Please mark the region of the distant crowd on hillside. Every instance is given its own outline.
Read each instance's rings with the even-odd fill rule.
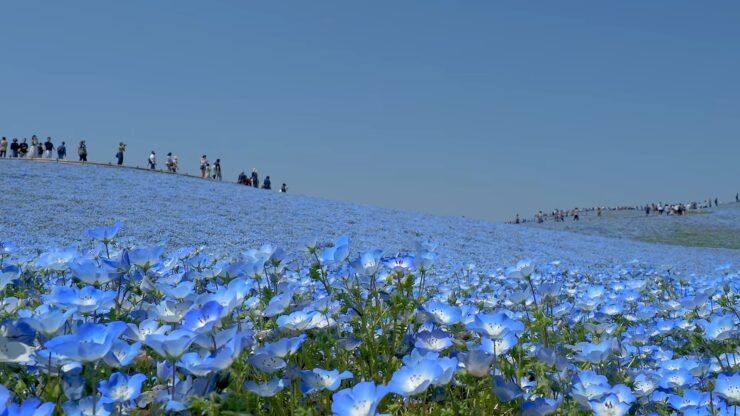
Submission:
[[[54,144],[51,137],[47,138],[45,142],[41,142],[34,134],[29,144],[26,138],[21,141],[14,137],[10,143],[4,136],[0,141],[0,158],[35,158],[52,159],[56,149],[56,160],[64,160],[68,157],[66,144],[63,140],[58,146]],[[205,179],[222,180],[222,167],[220,159],[216,159],[213,165],[205,154],[201,157],[199,166],[200,172],[200,177]],[[260,179],[257,169],[253,168],[249,177],[242,170],[237,179],[237,183],[256,188],[260,188]],[[179,168],[178,157],[169,151],[166,156],[165,167],[168,172],[177,173]],[[77,152],[80,162],[87,162],[89,157],[86,140],[81,140],[78,145]],[[115,156],[118,167],[123,165],[127,144],[120,142],[117,147]],[[156,152],[152,150],[147,159],[147,164],[151,170],[156,170],[158,161]],[[262,182],[261,189],[272,190],[272,183],[270,176],[266,176]],[[279,190],[282,194],[288,191],[287,183],[283,183]]]
[[[539,211],[530,218],[520,218],[519,214],[516,214],[515,219],[507,222],[513,224],[530,223],[528,222],[544,223],[545,221],[564,222],[566,218],[570,218],[574,221],[579,221],[581,216],[585,213],[596,213],[596,217],[601,217],[603,212],[608,211],[640,211],[645,213],[645,216],[678,215],[684,215],[687,211],[715,207],[719,206],[719,199],[715,197],[714,200],[710,198],[701,202],[696,201],[688,203],[651,203],[640,206],[593,207],[587,208],[575,208],[571,210],[566,210],[556,209],[550,212]],[[736,193],[735,198],[735,203],[740,202],[740,193]]]

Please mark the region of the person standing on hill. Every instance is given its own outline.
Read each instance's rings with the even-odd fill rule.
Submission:
[[[52,159],[52,152],[55,147],[54,146],[51,137],[47,137],[47,141],[44,144],[45,153],[45,157],[48,159]]]
[[[207,157],[207,155],[203,154],[200,161],[200,166],[201,176],[202,178],[206,178],[206,168],[209,163]]]
[[[214,179],[218,180],[222,180],[222,176],[220,159],[216,159],[216,161],[214,165]]]
[[[0,157],[4,158],[7,157],[7,152],[8,142],[6,138],[7,137],[2,137],[2,139],[0,141]]]
[[[715,197],[714,202],[715,207],[718,207],[718,198],[716,198]]]
[[[286,183],[283,183],[280,189],[280,192],[283,193],[287,193],[288,188]]]
[[[168,152],[167,155],[166,163],[166,167],[168,172],[174,172],[173,167],[174,167],[174,163],[173,156],[171,152]]]
[[[22,142],[19,146],[20,156],[21,158],[25,158],[27,155],[29,151],[29,146],[27,142],[27,139],[24,138]]]
[[[87,162],[87,159],[88,153],[85,140],[81,140],[83,141],[80,141],[78,149],[79,161],[83,162]]]
[[[151,151],[148,160],[150,167],[151,170],[155,170],[156,168],[156,155],[154,151]]]
[[[39,142],[36,147],[36,157],[41,158],[43,157],[44,153],[44,144],[39,141]]]
[[[736,197],[735,195],[736,204],[738,202],[740,202],[740,193],[736,193]]]
[[[117,149],[116,157],[117,159],[117,165],[120,166],[123,164],[124,158],[124,153],[126,149],[126,144],[122,142],[119,142]]]
[[[65,142],[63,141],[60,146],[57,147],[57,157],[59,160],[63,160],[66,156],[66,149]]]
[[[253,168],[251,175],[252,186],[255,188],[259,188],[259,182],[258,173],[256,169],[257,168]]]
[[[576,207],[573,211],[573,221],[579,221],[579,209],[577,208]]]
[[[12,158],[18,158],[20,146],[17,138],[14,138],[10,146],[11,154]]]
[[[39,143],[38,139],[36,135],[33,135],[31,141],[30,150],[31,156],[29,157],[36,157],[37,151],[37,147]]]
[[[267,190],[271,190],[271,181],[269,176],[266,176],[264,181],[263,184],[263,189]]]

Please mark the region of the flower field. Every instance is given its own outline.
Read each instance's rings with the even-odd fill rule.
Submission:
[[[390,210],[249,189],[230,184],[124,169],[1,161],[0,172],[10,183],[24,184],[2,194],[0,232],[0,415],[219,414],[457,415],[478,414],[571,415],[735,415],[740,404],[740,256],[736,250],[677,247]],[[709,214],[692,221],[715,221]]]
[[[96,414],[307,414],[369,415],[380,413],[412,415],[499,414],[599,414],[734,414],[740,401],[740,300],[737,270],[727,264],[705,274],[686,277],[664,268],[652,268],[636,263],[614,266],[572,268],[523,260],[492,273],[480,273],[470,266],[442,272],[437,269],[438,244],[422,240],[409,252],[388,255],[379,250],[356,251],[347,236],[326,244],[310,243],[292,253],[270,245],[240,252],[212,252],[204,248],[139,245],[121,237],[121,222],[109,226],[88,228],[82,235],[87,244],[79,249],[47,249],[29,255],[7,240],[0,246],[3,325],[0,344],[0,415]]]

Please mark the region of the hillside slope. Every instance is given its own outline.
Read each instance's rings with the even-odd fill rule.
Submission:
[[[0,205],[0,240],[11,240],[22,249],[28,250],[51,244],[62,246],[83,242],[82,230],[89,227],[109,224],[117,220],[125,220],[124,235],[146,243],[165,241],[170,245],[205,245],[213,249],[237,252],[269,243],[288,249],[300,248],[303,242],[316,237],[321,242],[329,242],[343,234],[351,236],[353,250],[381,249],[391,254],[412,249],[416,240],[430,239],[440,243],[440,263],[444,267],[473,263],[482,271],[508,265],[526,256],[539,262],[559,260],[573,266],[625,262],[635,259],[658,266],[666,264],[689,271],[710,271],[724,263],[740,263],[740,250],[679,247],[584,235],[452,217],[445,217],[399,211],[248,188],[240,185],[137,170],[0,159],[0,176],[3,184]]]

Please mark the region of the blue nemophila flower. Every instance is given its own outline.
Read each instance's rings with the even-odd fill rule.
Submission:
[[[589,369],[578,374],[574,379],[571,395],[578,402],[585,407],[590,407],[590,401],[606,395],[611,389],[608,380],[605,376],[597,374]]]
[[[446,332],[439,329],[435,329],[431,331],[422,331],[417,334],[415,343],[415,347],[422,349],[438,352],[440,352],[452,346],[453,344],[452,340]]]
[[[422,311],[429,315],[434,322],[440,325],[444,325],[449,326],[459,322],[462,316],[462,310],[458,307],[443,303],[437,302],[430,302],[420,308]]]
[[[686,409],[692,407],[705,407],[709,405],[710,399],[710,394],[691,389],[687,389],[682,396],[674,395],[669,396],[668,402],[674,409],[682,412]]]
[[[371,251],[362,253],[354,260],[349,264],[353,272],[359,274],[369,276],[374,275],[382,264],[381,259],[383,252],[380,250]]]
[[[171,325],[161,325],[155,320],[143,320],[138,326],[133,323],[128,323],[125,331],[123,335],[126,338],[135,341],[143,342],[146,338],[147,335],[154,334],[165,334],[171,329]]]
[[[143,343],[151,348],[160,355],[172,361],[177,359],[185,353],[193,342],[197,334],[190,331],[182,329],[177,329],[168,334],[160,334],[156,333],[147,335]]]
[[[60,305],[68,309],[74,308],[79,312],[85,314],[110,310],[113,306],[116,295],[116,291],[105,291],[99,290],[92,286],[86,286],[81,289],[74,287],[55,286],[50,294],[44,295],[43,298],[48,304]]]
[[[209,332],[220,323],[222,313],[224,308],[220,303],[213,301],[209,301],[199,309],[192,309],[186,313],[183,319],[182,328],[197,333],[205,333]]]
[[[271,354],[265,353],[256,353],[256,354],[248,358],[248,362],[256,369],[261,372],[270,374],[283,368],[287,366],[286,362],[281,358]]]
[[[95,227],[87,229],[83,232],[83,235],[96,240],[105,241],[109,242],[109,241],[113,240],[122,227],[124,222],[119,221],[110,226],[104,227]]]
[[[301,371],[300,375],[302,380],[300,385],[301,391],[305,394],[309,394],[323,390],[335,391],[340,385],[342,380],[354,377],[350,371],[339,372],[338,370],[326,370],[318,368],[311,370]]]
[[[37,308],[32,315],[26,318],[22,318],[21,321],[26,323],[38,332],[48,337],[57,333],[72,315],[76,312],[75,308],[68,309],[66,312],[58,308],[55,308],[45,304],[43,304]]]
[[[729,402],[737,405],[740,404],[740,372],[730,375],[722,374],[716,379],[714,393],[723,398]]]
[[[534,272],[535,268],[533,262],[528,259],[523,259],[518,262],[515,266],[509,267],[506,271],[507,277],[511,279],[522,279],[530,277]]]
[[[579,350],[574,358],[578,361],[584,361],[596,364],[600,363],[608,359],[609,357],[618,347],[616,340],[608,339],[597,344],[584,342],[578,343],[574,346]]]
[[[261,397],[271,397],[275,395],[284,389],[286,385],[286,381],[280,378],[274,378],[270,380],[262,383],[259,383],[249,380],[244,383],[244,387],[249,391]]]
[[[376,386],[374,382],[367,381],[359,383],[353,387],[341,390],[333,394],[331,410],[337,416],[375,416],[380,402],[389,391],[384,385]]]
[[[187,372],[196,376],[205,376],[214,372],[223,370],[229,367],[242,350],[243,342],[241,334],[235,334],[228,344],[214,352],[209,354],[202,354],[194,352],[187,353],[183,355],[177,365],[187,371]]]
[[[53,402],[42,403],[39,399],[34,397],[26,400],[20,405],[13,403],[7,405],[4,412],[2,412],[2,416],[52,416],[55,406]]]
[[[495,339],[499,339],[508,333],[513,333],[517,335],[524,331],[524,324],[520,321],[510,319],[507,314],[501,312],[494,314],[486,314],[480,313],[475,315],[473,322],[466,325],[467,328],[485,336]]]
[[[476,377],[483,377],[488,375],[490,368],[493,363],[495,358],[494,355],[480,349],[476,348],[465,352],[459,353],[457,357],[461,366],[470,374]]]
[[[420,362],[414,367],[404,366],[395,372],[392,376],[388,386],[389,391],[405,397],[416,395],[422,393],[440,377],[443,375],[443,369],[437,364],[436,360],[425,359]]]
[[[2,292],[6,286],[19,278],[21,273],[21,269],[15,265],[11,265],[0,269],[0,292]]]
[[[161,293],[174,299],[180,300],[194,293],[195,282],[186,280],[181,282],[174,286],[167,284],[157,284],[156,287]]]
[[[263,347],[259,348],[254,352],[271,355],[277,357],[284,358],[297,352],[301,345],[305,340],[307,336],[305,333],[298,336],[290,338],[284,338],[272,343],[265,343]]]
[[[66,270],[69,263],[73,261],[78,255],[77,250],[72,248],[61,250],[52,250],[41,254],[36,262],[36,267],[40,269],[46,269],[60,272]]]
[[[95,262],[88,259],[83,258],[70,263],[69,266],[70,272],[72,276],[77,278],[88,285],[100,284],[101,285],[110,282],[112,278],[105,269],[99,268]]]
[[[503,402],[507,402],[524,396],[525,393],[520,386],[497,375],[493,375],[493,391],[497,399]]]
[[[481,340],[480,349],[488,353],[496,355],[501,355],[505,354],[512,348],[517,345],[518,341],[517,337],[512,333],[508,333],[498,339],[492,340],[487,337],[482,337]]]
[[[280,314],[286,310],[289,307],[293,297],[292,290],[284,293],[279,294],[273,297],[269,302],[263,313],[267,317],[272,317]]]
[[[520,408],[522,416],[547,416],[555,413],[560,405],[560,400],[539,397],[534,399],[523,402]]]
[[[164,248],[160,246],[154,246],[150,247],[140,247],[132,249],[128,251],[128,256],[130,263],[141,268],[142,269],[147,270],[160,263],[162,254],[164,250]]]
[[[626,415],[629,411],[631,406],[629,404],[620,402],[618,396],[611,394],[590,401],[590,407],[595,416],[621,416]]]
[[[105,324],[86,323],[77,328],[74,334],[68,335],[60,335],[48,341],[45,346],[48,350],[72,360],[85,362],[100,360],[109,352],[114,342],[123,332],[126,328],[126,324],[120,321],[116,321]]]
[[[101,381],[98,385],[98,389],[106,398],[115,403],[119,403],[137,399],[141,393],[141,388],[143,383],[147,377],[143,374],[139,373],[130,377],[123,373],[118,372],[112,374],[108,380]]]
[[[110,400],[101,399],[95,400],[91,397],[86,397],[81,399],[76,403],[69,401],[62,405],[65,415],[70,416],[109,416],[113,411],[113,404]],[[95,402],[95,411],[93,411],[93,405]]]
[[[415,264],[413,256],[409,255],[398,256],[385,259],[383,262],[386,267],[395,271],[403,271],[413,269]]]
[[[108,354],[104,357],[105,363],[114,368],[121,368],[130,365],[139,354],[142,346],[141,342],[136,342],[130,345],[126,342],[116,338]]]
[[[713,316],[709,321],[701,321],[697,322],[704,328],[704,338],[717,341],[721,341],[737,337],[740,332],[740,324],[736,323],[736,319],[732,315]]]
[[[276,321],[277,325],[282,329],[297,331],[303,331],[308,329],[311,325],[314,318],[318,313],[314,311],[298,310],[286,315],[279,316]]]
[[[193,305],[193,302],[181,301],[177,302],[169,300],[164,300],[149,310],[150,318],[169,323],[176,323],[180,322]]]

